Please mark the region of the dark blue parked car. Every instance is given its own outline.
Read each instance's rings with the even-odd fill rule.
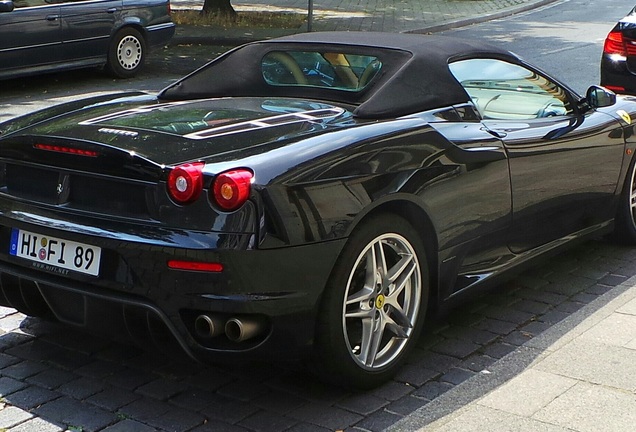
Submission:
[[[124,78],[134,76],[143,65],[147,49],[167,43],[174,34],[175,26],[170,19],[170,0],[0,0],[0,78],[9,78],[55,70],[103,66],[115,76]]]

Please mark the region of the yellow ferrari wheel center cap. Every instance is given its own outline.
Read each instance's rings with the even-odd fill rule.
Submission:
[[[382,309],[385,303],[385,297],[382,295],[378,295],[376,298],[376,308],[378,309]]]

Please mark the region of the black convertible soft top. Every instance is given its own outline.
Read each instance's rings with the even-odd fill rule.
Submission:
[[[511,53],[482,42],[441,36],[364,32],[322,32],[318,33],[306,33],[280,38],[246,44],[226,53],[162,91],[159,98],[173,100],[218,97],[256,96],[263,97],[296,97],[343,103],[355,106],[354,115],[363,118],[391,118],[440,107],[469,102],[469,97],[450,72],[448,66],[449,61],[458,59],[484,56],[517,60]],[[378,57],[384,65],[380,74],[369,87],[359,92],[349,92],[335,89],[295,86],[271,86],[266,83],[261,73],[261,61],[266,54],[273,51],[305,50],[334,51],[355,54],[372,55]]]

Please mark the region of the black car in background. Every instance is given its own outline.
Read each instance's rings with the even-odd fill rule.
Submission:
[[[169,0],[94,0],[82,1],[60,0],[0,0],[0,79],[10,78],[58,70],[105,66],[107,70],[115,76],[124,78],[134,76],[143,65],[147,49],[167,43],[174,34],[175,26],[171,21]]]
[[[601,63],[601,85],[609,89],[618,93],[629,94],[636,94],[636,6],[630,13],[619,21],[608,35],[605,41],[604,46]]]

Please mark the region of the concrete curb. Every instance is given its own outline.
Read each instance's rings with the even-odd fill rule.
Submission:
[[[503,18],[525,12],[551,4],[562,0],[535,0],[537,1],[527,3],[520,6],[516,6],[508,8],[489,14],[451,21],[438,25],[429,26],[419,30],[406,31],[406,33],[422,34],[431,33],[436,33],[456,28],[459,28],[493,20]]]

